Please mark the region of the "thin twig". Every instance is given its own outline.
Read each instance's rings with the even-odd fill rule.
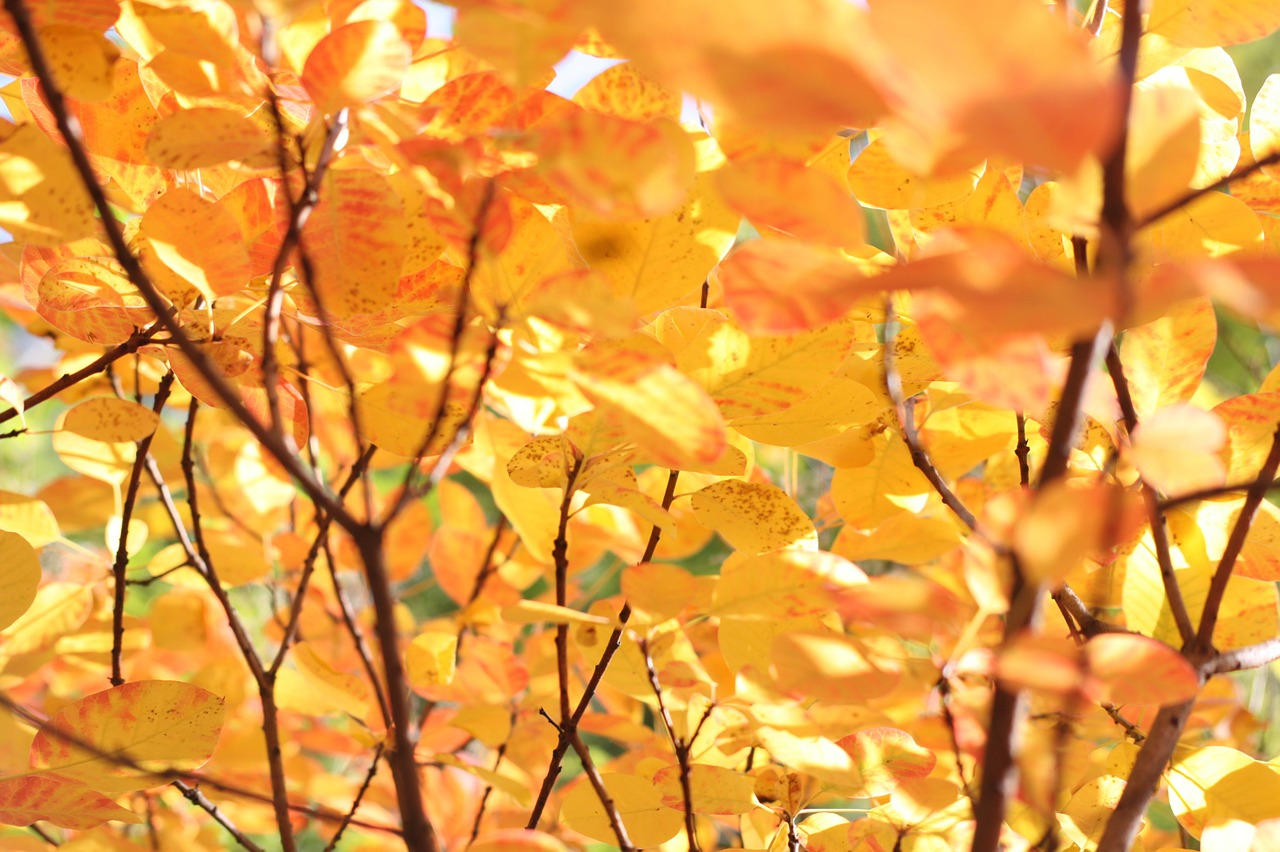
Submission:
[[[641,640],[640,649],[644,659],[648,681],[658,704],[659,716],[663,723],[670,741],[673,747],[679,769],[680,780],[685,819],[686,838],[690,852],[698,852],[699,846],[697,838],[691,779],[690,753],[693,737],[688,741],[677,735],[674,723],[663,697],[659,679],[647,640]]]
[[[582,764],[583,773],[591,784],[607,816],[620,850],[624,852],[635,852],[636,848],[630,840],[617,806],[606,787],[595,765],[588,748],[576,729],[569,732],[569,739]]]
[[[128,546],[129,527],[138,496],[142,472],[146,465],[154,435],[154,430],[135,445],[135,459],[132,466],[121,511],[119,536],[113,569],[114,588],[113,601],[111,667],[110,683],[114,686],[120,686],[125,682],[122,673],[124,627],[123,620],[127,584],[125,580],[129,558]],[[174,374],[171,370],[160,380],[152,410],[159,415],[171,391],[174,380]],[[162,424],[157,423],[156,429],[164,428]]]
[[[158,321],[219,400],[302,487],[311,499],[331,513],[339,524],[349,529],[360,523],[340,505],[286,442],[250,412],[236,389],[195,340],[184,329],[168,301],[131,251],[90,160],[79,121],[70,112],[39,39],[24,0],[4,0],[4,7],[8,12],[63,139],[84,187],[93,201],[115,258]]]
[[[175,779],[171,782],[173,787],[180,791],[182,795],[195,805],[206,811],[218,824],[224,828],[241,847],[252,852],[263,852],[262,848],[246,836],[215,803],[208,799],[198,786],[187,785],[184,781]]]
[[[56,397],[63,391],[86,379],[99,373],[121,358],[134,353],[142,346],[150,342],[161,327],[160,323],[155,323],[145,329],[136,331],[125,341],[107,351],[84,367],[60,377],[26,398],[23,404],[24,412],[28,412],[41,403]],[[0,424],[18,416],[18,411],[12,407],[0,412]]]
[[[1147,215],[1138,223],[1138,227],[1145,227],[1174,212],[1182,209],[1208,194],[1227,188],[1231,184],[1255,173],[1268,166],[1280,164],[1280,149],[1269,153],[1258,159],[1203,187],[1192,189],[1180,197],[1166,204]]]
[[[1140,478],[1140,487],[1148,516],[1148,520],[1166,599],[1184,645],[1190,642],[1195,634],[1172,563],[1172,555],[1168,538],[1167,519],[1160,507],[1156,489],[1144,478]],[[1107,350],[1106,365],[1114,386],[1127,433],[1131,440],[1139,426],[1136,409],[1125,373],[1118,348],[1113,343]]]
[[[363,782],[356,795],[343,820],[339,825],[333,837],[325,847],[323,852],[332,852],[336,847],[346,829],[354,818],[356,813],[376,774],[385,747],[383,742],[379,742],[375,750],[371,763]]]

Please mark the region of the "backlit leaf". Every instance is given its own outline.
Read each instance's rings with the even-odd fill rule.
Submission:
[[[61,538],[61,533],[58,522],[49,504],[43,500],[12,492],[0,491],[0,529],[7,530],[21,535],[33,547],[39,548]],[[65,507],[59,502],[60,511]]]
[[[1195,46],[1226,46],[1255,40],[1268,35],[1280,26],[1280,10],[1266,0],[1222,0],[1206,6],[1191,0],[1154,0],[1149,14],[1148,29],[1180,44]]]
[[[1164,493],[1179,494],[1225,484],[1226,470],[1219,454],[1226,442],[1227,432],[1222,420],[1214,414],[1189,405],[1181,404],[1161,409],[1140,424],[1134,436],[1129,456],[1147,481]]]
[[[163,194],[144,214],[140,231],[149,241],[161,262],[198,289],[208,300],[235,293],[247,285],[252,273],[249,256],[240,238],[240,231],[229,211],[185,189],[173,189]]]
[[[758,230],[785,234],[803,242],[838,247],[853,247],[863,242],[864,228],[862,211],[845,186],[817,169],[805,167],[803,163],[776,156],[758,156],[739,161],[731,161],[714,173],[717,187],[728,204],[748,218]]]
[[[39,560],[32,545],[22,536],[15,532],[0,531],[0,629],[7,628],[26,612],[35,600],[42,573]]]
[[[67,152],[32,125],[21,125],[0,143],[0,225],[18,238],[39,245],[54,245],[96,233],[93,203],[82,184]]]
[[[754,779],[724,767],[695,763],[689,766],[688,783],[692,794],[691,811],[695,813],[729,815],[745,813],[756,806],[754,795]],[[680,811],[686,810],[681,778],[681,766],[672,765],[659,770],[654,777],[654,783],[661,795],[662,805]]]
[[[25,826],[43,820],[64,828],[83,830],[95,828],[109,821],[139,824],[145,822],[142,817],[120,806],[104,795],[76,783],[43,776],[23,776],[0,780],[0,822],[8,825]]]
[[[1217,338],[1217,327],[1212,306],[1208,299],[1197,299],[1178,304],[1161,318],[1126,331],[1120,343],[1120,355],[1140,422],[1160,408],[1176,403],[1189,401],[1199,385]]]
[[[675,836],[685,823],[682,812],[664,806],[660,791],[646,778],[618,773],[603,773],[601,777],[605,787],[613,801],[629,838],[637,847],[656,846]],[[561,820],[572,829],[600,842],[616,842],[616,838],[605,810],[594,790],[584,779],[565,798],[561,807]]]
[[[62,422],[64,428],[84,437],[107,443],[140,442],[155,431],[160,421],[158,415],[150,409],[131,401],[110,397],[99,397],[81,402],[67,412]]]
[[[858,704],[886,694],[898,685],[900,673],[890,665],[868,658],[865,647],[848,636],[830,632],[811,632],[790,631],[781,634],[774,640],[771,653],[776,680],[782,688],[835,704]]]
[[[223,698],[199,687],[175,681],[138,681],[99,692],[67,705],[53,715],[36,736],[31,753],[31,767],[104,791],[119,792],[142,789],[165,783],[167,779],[149,773],[160,771],[189,771],[201,766],[214,754],[224,717]],[[62,731],[95,748],[92,752],[57,736]],[[124,758],[139,768],[123,766],[118,760]]]
[[[405,651],[406,674],[410,682],[416,687],[423,688],[452,683],[456,669],[457,647],[457,638],[454,634],[432,631],[427,631],[416,636]]]
[[[409,65],[411,51],[397,27],[388,21],[360,20],[339,27],[324,37],[309,54],[302,72],[302,82],[323,113],[331,114],[342,108],[362,104],[389,93],[398,88]]]
[[[732,479],[714,483],[696,492],[692,498],[692,508],[699,521],[720,533],[731,546],[747,555],[756,555],[786,547],[817,549],[817,536],[810,518],[783,490],[767,483],[746,482]]]
[[[931,751],[918,744],[908,733],[892,728],[871,728],[837,740],[837,744],[851,755],[861,775],[866,794],[874,796],[887,794],[904,781],[922,778],[930,774],[937,761],[937,756]]]
[[[212,107],[194,107],[163,117],[152,129],[147,140],[147,152],[156,164],[167,168],[187,170],[218,165],[233,160],[246,161],[259,159],[273,145],[273,140],[262,127],[240,113],[232,110]]]

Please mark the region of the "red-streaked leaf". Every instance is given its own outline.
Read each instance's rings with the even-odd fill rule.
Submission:
[[[38,286],[37,311],[46,321],[75,338],[91,343],[109,345],[123,342],[137,329],[148,324],[154,317],[118,262],[109,258],[88,257],[82,258],[74,257],[59,262],[46,272]]]
[[[889,795],[902,781],[927,777],[937,762],[936,754],[916,743],[910,734],[894,728],[871,728],[837,740],[837,745],[849,753],[861,774],[866,796]]]
[[[72,780],[109,793],[142,789],[166,783],[167,779],[149,773],[157,771],[198,769],[210,758],[216,746],[224,717],[224,699],[202,688],[175,681],[138,681],[99,692],[67,705],[53,715],[36,736],[31,748],[31,766],[56,777]],[[95,748],[92,752],[58,736],[61,731]],[[126,759],[141,768],[126,767],[113,757]]]
[[[148,208],[141,222],[140,233],[147,238],[162,263],[197,289],[210,301],[220,296],[232,295],[248,285],[253,270],[239,227],[229,211],[187,189],[178,188],[167,191]]]
[[[144,821],[142,817],[120,806],[104,795],[79,784],[48,777],[33,775],[0,780],[0,822],[8,825],[25,826],[43,820],[63,828],[82,830],[95,828],[109,821],[140,824]]]
[[[863,280],[877,265],[886,266],[891,260],[883,254],[883,262],[855,259],[835,249],[826,249],[784,239],[767,239],[742,243],[712,273],[724,289],[726,305],[744,331],[753,335],[796,334],[820,327],[836,320],[857,306],[855,299],[869,288]]]
[[[1178,652],[1164,643],[1144,636],[1113,633],[1093,637],[1086,644],[1084,650],[1089,673],[1101,686],[1093,693],[1098,700],[1118,704],[1148,704],[1171,705],[1191,699],[1199,692],[1200,682],[1193,666]]]

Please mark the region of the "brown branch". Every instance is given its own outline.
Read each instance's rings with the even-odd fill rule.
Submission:
[[[295,249],[301,250],[301,235],[307,221],[319,202],[321,185],[336,149],[337,142],[347,127],[348,110],[342,109],[335,115],[327,130],[315,168],[308,174],[301,194],[296,200],[289,191],[287,177],[288,164],[284,144],[284,120],[273,88],[269,83],[267,97],[277,129],[277,152],[282,188],[289,205],[289,220],[273,265],[264,311],[262,371],[272,428],[277,436],[284,437],[278,390],[279,368],[276,352],[283,302],[283,277]],[[268,37],[269,28],[263,27],[264,42]]]
[[[1146,227],[1167,215],[1185,207],[1206,195],[1227,188],[1232,183],[1256,173],[1265,167],[1280,163],[1280,150],[1269,152],[1260,159],[1255,160],[1204,187],[1193,189],[1182,196],[1159,208],[1146,216],[1138,223],[1138,227]]]
[[[138,495],[142,472],[149,456],[149,450],[154,437],[154,431],[135,445],[135,461],[132,466],[121,513],[119,537],[112,573],[114,581],[113,602],[111,665],[110,683],[115,687],[125,683],[122,673],[124,626],[123,622],[126,591],[127,585],[125,579],[129,558],[128,548],[129,526]],[[152,410],[159,415],[171,391],[175,376],[170,370],[159,382]],[[157,423],[156,429],[164,428],[161,423]]]
[[[1160,507],[1156,489],[1141,476],[1139,482],[1146,510],[1166,599],[1184,645],[1191,642],[1195,634],[1173,566],[1167,528],[1167,519]],[[1106,365],[1112,380],[1128,436],[1132,439],[1139,425],[1136,409],[1125,373],[1118,348],[1113,343],[1107,350]]]
[[[473,823],[467,846],[473,844],[479,835],[484,815],[493,790],[492,784],[487,784],[481,797]],[[498,747],[493,765],[492,771],[496,772],[501,765],[510,742],[510,733],[507,738]],[[513,706],[510,718],[510,730],[514,731],[518,710]]]
[[[1280,658],[1280,638],[1274,638],[1259,643],[1219,653],[1202,666],[1201,671],[1204,677],[1261,667]]]
[[[636,848],[630,840],[616,804],[604,784],[591,756],[588,748],[576,728],[568,732],[568,737],[581,762],[583,772],[592,786],[607,816],[621,852],[635,852]]]
[[[568,564],[567,526],[569,521],[571,504],[576,491],[576,481],[582,465],[581,457],[574,459],[568,470],[559,512],[558,532],[554,541],[552,554],[555,572],[555,590],[556,604],[562,608],[567,606]],[[555,639],[558,679],[558,689],[561,727],[565,726],[570,715],[568,648],[568,623],[556,624],[556,635]]]
[[[1265,485],[1265,490],[1270,491],[1280,486],[1280,480],[1273,480],[1267,481],[1257,478],[1247,482],[1205,488],[1161,500],[1159,505],[1163,512],[1179,506],[1223,496],[1235,493],[1248,491],[1260,485]]]
[[[1030,466],[1030,447],[1027,437],[1026,425],[1027,421],[1025,415],[1021,412],[1017,412],[1016,416],[1017,434],[1017,442],[1015,450],[1015,455],[1019,463],[1020,483],[1024,488],[1029,486],[1031,481]]]
[[[925,476],[946,505],[971,532],[979,532],[976,518],[952,490],[931,460],[920,439],[914,415],[915,396],[906,399],[901,376],[893,356],[893,338],[884,344],[884,379],[887,391],[895,407],[900,433],[908,447],[913,465]],[[896,318],[891,295],[885,298],[886,325],[892,323]]]
[[[1255,516],[1264,499],[1270,482],[1276,478],[1277,471],[1280,467],[1280,425],[1273,436],[1271,448],[1263,464],[1254,486],[1249,490],[1210,583],[1194,644],[1196,652],[1202,655],[1207,654],[1212,647],[1212,640],[1224,594],[1235,564],[1242,551]]]
[[[257,687],[262,707],[262,728],[267,748],[268,767],[271,780],[273,805],[282,846],[285,852],[293,852],[296,846],[288,804],[288,793],[283,764],[283,754],[280,742],[278,712],[274,694],[274,672],[269,675],[226,591],[220,580],[204,538],[196,486],[193,456],[195,423],[199,408],[199,401],[193,396],[190,402],[184,436],[181,464],[187,488],[187,501],[191,517],[195,551],[188,550],[187,555],[197,567],[222,608],[233,635]]]
[[[27,397],[23,404],[25,412],[48,400],[53,398],[65,390],[86,379],[103,371],[114,362],[127,355],[135,353],[140,347],[148,343],[162,327],[158,322],[145,329],[136,331],[125,341],[108,350],[86,366],[71,373],[61,376],[43,388]],[[0,412],[0,424],[18,416],[17,409],[10,408]]]
[[[316,520],[316,528],[311,545],[304,561],[300,578],[294,594],[288,619],[285,623],[279,649],[274,659],[266,669],[268,676],[274,679],[296,637],[309,584],[314,572],[316,561],[330,530],[332,518],[326,514],[321,514]],[[337,492],[339,499],[344,499],[356,482],[361,479],[375,450],[371,445],[354,463],[345,481]]]
[[[663,697],[658,676],[647,640],[642,640],[639,645],[644,659],[648,681],[656,699],[660,717],[672,744],[679,769],[680,782],[685,814],[685,825],[687,842],[690,852],[698,852],[699,848],[696,832],[696,824],[691,783],[690,753],[693,740],[697,734],[688,741],[677,735],[674,723]]]
[[[396,602],[385,560],[385,535],[382,527],[360,526],[351,532],[361,557],[375,613],[375,629],[382,660],[382,667],[391,714],[394,745],[386,757],[394,781],[406,842],[411,852],[437,852],[440,843],[425,810],[421,790],[421,781],[415,759],[416,729],[412,723],[407,682],[398,642],[399,637],[395,615]]]
[[[286,442],[252,414],[235,388],[194,339],[188,335],[163,295],[131,251],[90,160],[79,122],[70,112],[42,47],[24,0],[4,0],[4,7],[8,12],[63,139],[84,187],[93,201],[113,254],[151,311],[157,316],[158,324],[169,332],[172,339],[219,400],[302,487],[311,499],[331,513],[340,525],[350,530],[360,524],[340,505]]]
[[[241,847],[252,852],[263,852],[262,848],[245,835],[216,804],[211,801],[197,786],[191,786],[180,780],[176,779],[170,783],[187,799],[193,804],[207,812],[218,824],[224,828]]]
[[[536,829],[562,767],[562,762],[570,744],[569,737],[576,729],[591,702],[608,667],[621,644],[623,632],[632,612],[629,602],[624,604],[617,617],[618,625],[611,633],[573,713],[565,724],[556,726],[560,735],[526,826],[530,831]],[[669,509],[674,498],[679,472],[673,469],[669,474],[661,505],[664,510]],[[651,530],[650,536],[640,563],[652,560],[661,536],[661,528],[655,525]]]
[[[392,723],[392,715],[389,702],[382,684],[378,677],[371,653],[364,635],[354,615],[354,610],[343,586],[338,577],[330,544],[327,538],[323,543],[327,567],[338,605],[341,618],[353,642],[379,706],[384,727],[389,729]]]
[[[37,824],[33,823],[27,827],[31,832],[50,845],[56,847],[60,847],[61,843]]]
[[[379,742],[377,746],[370,766],[365,778],[343,820],[339,825],[334,835],[324,848],[324,852],[332,852],[336,847],[346,829],[355,817],[364,796],[367,792],[377,772],[378,766],[384,752],[384,743]]]

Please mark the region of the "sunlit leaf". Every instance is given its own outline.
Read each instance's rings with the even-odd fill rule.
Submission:
[[[208,761],[216,747],[224,716],[223,699],[200,687],[173,681],[138,681],[99,692],[67,705],[53,715],[37,735],[31,749],[31,767],[102,790],[120,792],[142,789],[165,783],[167,779],[151,773],[159,771],[184,771],[198,768]],[[58,736],[60,731],[92,747],[92,751]],[[121,759],[131,762],[134,766],[123,766]]]
[[[729,479],[708,486],[693,494],[692,508],[701,523],[719,532],[731,546],[747,555],[756,555],[786,547],[817,549],[817,536],[810,518],[783,490],[766,483],[755,483]]]
[[[120,806],[104,795],[80,784],[43,776],[22,776],[0,780],[0,823],[22,826],[43,820],[64,828],[79,830],[93,829],[109,821],[142,824],[145,818]]]
[[[618,773],[603,773],[601,777],[629,838],[637,847],[654,846],[666,842],[683,827],[684,818],[680,811],[663,806],[661,793],[650,780],[638,776]],[[583,780],[565,798],[561,806],[561,820],[572,829],[601,842],[616,842],[616,838],[607,814],[593,788]]]
[[[691,807],[686,808],[681,777],[681,766],[673,765],[660,769],[654,777],[654,782],[661,795],[662,805],[680,811],[690,810],[695,813],[729,815],[745,813],[755,807],[753,778],[723,767],[695,763],[689,766],[687,781],[691,791]]]
[[[386,21],[362,20],[343,25],[324,37],[309,54],[302,72],[302,82],[323,113],[331,114],[339,109],[364,103],[394,91],[399,86],[410,61],[410,48],[395,25]]]
[[[107,443],[118,443],[142,440],[153,433],[159,424],[159,416],[152,410],[131,401],[110,397],[99,397],[81,402],[67,412],[62,422],[64,428],[84,437]]]

